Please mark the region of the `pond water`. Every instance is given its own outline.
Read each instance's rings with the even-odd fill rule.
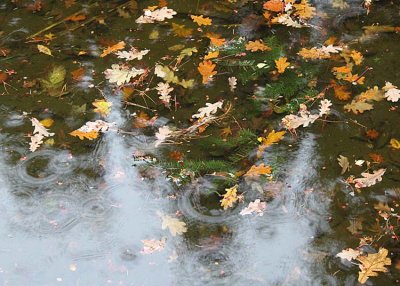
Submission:
[[[351,101],[342,101],[333,96],[331,70],[341,59],[303,60],[297,53],[303,48],[320,47],[331,37],[333,45],[360,51],[364,56],[362,66],[357,68],[358,75],[366,77],[365,84],[351,86],[352,97],[376,86],[383,87],[387,81],[400,86],[400,28],[400,4],[396,1],[373,1],[368,14],[362,0],[317,0],[309,2],[317,9],[304,28],[267,24],[262,1],[239,0],[235,1],[179,0],[157,1],[20,1],[0,1],[0,285],[358,285],[359,260],[348,261],[335,256],[345,248],[360,249],[366,255],[385,248],[391,261],[387,272],[368,279],[367,285],[400,285],[400,250],[397,237],[400,190],[400,149],[393,146],[391,139],[400,139],[398,103],[382,100],[373,103],[373,109],[360,114],[345,111],[343,107]],[[309,126],[288,131],[282,140],[257,156],[258,136],[265,136],[272,130],[283,130],[281,119],[289,113],[296,114],[300,102],[308,102],[302,93],[307,89],[313,97],[323,90],[333,103],[330,116]],[[129,64],[145,71],[145,77],[118,87],[105,78],[104,71],[123,61],[112,54],[101,57],[103,50],[121,41],[140,50],[151,50],[141,59],[136,59]],[[195,124],[192,115],[206,104],[218,101],[233,108],[189,136],[184,135],[171,144],[156,144],[156,133],[164,126],[186,130]],[[175,81],[170,103],[161,102],[155,88],[161,80],[153,71],[157,64],[174,68],[180,80],[196,79],[194,86],[186,88]],[[259,52],[240,51],[239,44],[263,38],[278,56],[285,55],[293,66],[282,75],[273,72],[274,61]],[[218,72],[209,83],[203,84],[197,67],[207,53],[219,49],[208,42],[219,37],[227,40],[219,58],[214,58]],[[178,13],[172,18],[153,23],[135,23],[146,7],[166,5]],[[68,134],[94,119],[110,123],[109,129],[91,140],[75,137]],[[52,133],[34,152],[30,152],[30,142],[33,135],[32,118],[52,120],[47,129]],[[298,84],[288,101],[278,106],[281,98],[260,98],[273,84],[282,80],[282,91],[296,81],[303,77],[307,82]],[[369,187],[357,189],[347,177],[384,168],[383,180]],[[221,192],[237,184],[242,199],[226,210],[220,206]],[[186,223],[186,231],[177,235],[161,227],[166,215]],[[272,165],[272,176],[249,179],[244,175],[252,165]],[[257,198],[268,204],[262,215],[239,215],[244,208]],[[67,73],[48,89],[43,79],[50,80],[56,66]],[[198,27],[189,15],[203,15],[212,19],[212,25]],[[339,155],[347,156],[352,168],[343,175],[337,161]],[[109,110],[102,114],[94,111],[94,100],[108,101]],[[228,77],[238,77],[236,90],[228,85]],[[38,45],[49,47],[51,55],[38,51]],[[197,48],[177,60],[184,48]],[[147,254],[143,244],[152,242],[154,248]],[[248,131],[246,142],[233,141]]]

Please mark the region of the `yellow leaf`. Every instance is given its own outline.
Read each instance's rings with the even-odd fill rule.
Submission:
[[[307,48],[302,48],[298,54],[304,58],[307,59],[327,59],[331,57],[329,53],[326,53],[317,48],[305,49]]]
[[[293,6],[296,10],[294,14],[298,16],[303,19],[309,19],[313,17],[315,13],[315,8],[309,5],[308,0],[302,0],[300,4],[294,4]]]
[[[194,22],[198,24],[198,26],[207,25],[205,26],[210,25],[212,24],[212,19],[211,19],[207,17],[203,18],[205,17],[202,15],[199,16],[191,15],[191,17],[193,21]]]
[[[273,169],[269,166],[264,165],[264,163],[261,164],[257,166],[253,165],[247,172],[244,176],[247,177],[257,177],[261,175],[266,175],[271,174],[272,170]]]
[[[285,131],[275,132],[275,130],[272,130],[268,135],[268,136],[264,138],[259,136],[258,141],[262,143],[261,144],[258,149],[257,153],[257,157],[260,157],[267,147],[271,146],[271,145],[276,143],[283,139],[284,136],[286,132]]]
[[[91,104],[96,107],[94,110],[96,112],[103,116],[107,116],[110,112],[110,108],[112,105],[112,103],[104,100],[97,100]]]
[[[225,189],[226,191],[226,193],[222,196],[224,197],[220,200],[221,204],[221,208],[222,206],[224,210],[226,210],[234,205],[233,204],[238,200],[237,193],[237,191],[238,185],[233,186],[233,187]]]
[[[101,53],[100,57],[104,57],[114,52],[125,48],[125,43],[124,41],[120,41],[120,42],[103,50],[102,55]]]
[[[388,272],[388,270],[385,266],[391,265],[391,259],[387,257],[388,253],[388,250],[384,248],[380,248],[378,253],[373,254],[369,254],[366,256],[360,256],[355,258],[363,264],[359,265],[361,270],[359,273],[358,281],[363,284],[367,281],[369,277],[378,276],[378,272]]]
[[[98,131],[83,132],[78,130],[76,130],[69,133],[72,136],[79,137],[80,140],[88,139],[91,140],[96,139],[98,137],[99,133]]]
[[[175,24],[177,23],[172,23],[172,29],[175,35],[181,37],[186,37],[190,36],[193,32],[193,29],[189,28],[187,28],[183,25]]]
[[[50,118],[47,118],[40,121],[40,122],[44,127],[48,128],[52,126],[54,122],[54,120]]]
[[[269,47],[264,43],[260,40],[255,40],[257,41],[250,41],[245,45],[246,50],[250,50],[251,52],[255,52],[260,50],[261,51],[269,51],[272,49]]]
[[[208,60],[210,59],[217,58],[219,55],[219,51],[215,51],[213,52],[209,52],[204,58],[204,60]]]
[[[210,32],[206,34],[206,37],[208,37],[213,45],[217,46],[217,47],[221,46],[225,44],[225,39],[221,38],[221,36],[220,34],[210,33]]]
[[[352,49],[350,56],[353,60],[356,65],[360,65],[361,64],[363,60],[363,56],[360,52],[353,50]]]
[[[282,57],[277,60],[275,60],[276,68],[277,66],[278,73],[282,74],[290,64],[291,63],[287,62],[287,58],[286,57]]]
[[[400,149],[400,143],[397,139],[393,138],[390,140],[390,146],[395,149]]]
[[[52,56],[52,54],[51,50],[47,47],[39,44],[38,46],[37,44],[37,47],[39,51],[40,52],[47,55]]]
[[[208,83],[210,79],[213,75],[217,74],[217,71],[214,71],[216,65],[214,64],[210,61],[204,61],[199,64],[198,69],[199,72],[202,76],[203,77],[202,82],[204,84]]]

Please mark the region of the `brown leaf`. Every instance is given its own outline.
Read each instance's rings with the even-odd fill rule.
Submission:
[[[378,276],[378,272],[388,272],[388,270],[385,266],[391,265],[391,259],[387,257],[388,253],[388,250],[384,248],[380,248],[378,253],[373,254],[369,254],[366,256],[360,256],[356,259],[362,263],[359,267],[360,267],[361,271],[359,273],[358,281],[363,284],[367,281],[369,277]]]
[[[77,81],[81,80],[85,72],[85,70],[82,66],[81,68],[79,68],[71,72],[71,75],[74,80]]]

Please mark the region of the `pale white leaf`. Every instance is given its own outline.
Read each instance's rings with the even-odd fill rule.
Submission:
[[[115,83],[119,86],[123,85],[123,84],[127,83],[133,78],[144,73],[144,69],[137,69],[133,67],[130,70],[129,68],[125,66],[121,66],[117,64],[112,64],[111,69],[107,69],[104,73],[107,80],[108,79],[110,83]]]
[[[176,218],[167,215],[163,215],[161,216],[162,222],[162,229],[164,229],[168,228],[170,232],[173,236],[180,235],[181,235],[187,231],[187,228],[185,223]]]
[[[344,260],[346,260],[351,261],[356,259],[361,253],[359,250],[355,250],[351,248],[347,248],[349,249],[342,250],[340,253],[336,254],[336,257],[338,257]]]
[[[261,202],[260,199],[256,199],[254,202],[250,202],[249,205],[240,212],[240,215],[244,216],[245,215],[255,214],[259,216],[263,216],[264,212],[264,211],[266,208],[266,202]]]
[[[344,173],[349,170],[349,161],[347,157],[340,155],[337,159],[338,163],[340,166],[341,168],[342,166],[341,174],[345,174]]]
[[[357,178],[353,180],[356,188],[361,188],[368,187],[374,185],[379,182],[382,181],[382,177],[387,169],[381,169],[377,170],[372,173],[362,173],[361,172],[362,178]]]
[[[218,101],[218,102],[211,104],[213,103],[206,103],[206,107],[203,107],[198,110],[199,113],[192,115],[192,118],[200,118],[207,117],[211,115],[216,113],[218,110],[222,108],[223,103],[222,101]]]

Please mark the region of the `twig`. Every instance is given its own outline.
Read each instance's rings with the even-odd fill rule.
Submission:
[[[124,104],[138,107],[148,110],[153,111],[153,112],[157,111],[157,110],[146,107],[142,105],[137,104],[126,101],[123,101]]]

